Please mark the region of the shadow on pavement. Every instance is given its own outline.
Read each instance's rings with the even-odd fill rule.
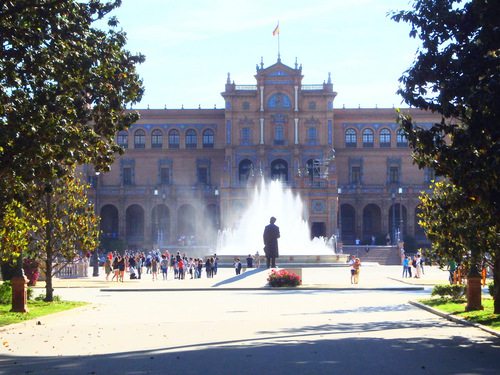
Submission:
[[[217,287],[227,285],[244,279],[251,276],[255,275],[264,271],[268,271],[265,269],[259,268],[261,269],[254,269],[248,270],[243,273],[239,275],[235,275],[235,276],[222,281],[213,285],[213,287]]]
[[[414,331],[425,326],[432,327],[431,323],[413,325],[410,321],[393,324],[392,322],[310,326],[294,330],[259,332],[260,336],[227,341],[211,341],[209,336],[205,344],[190,345],[89,356],[46,357],[4,355],[0,356],[0,374],[7,374],[200,374],[237,374],[241,375],[294,373],[301,374],[381,374],[387,375],[440,374],[467,374],[496,375],[500,366],[499,341],[493,338],[486,338],[479,342],[462,337],[444,338],[415,337]],[[399,337],[359,337],[360,334],[394,330]],[[345,338],[345,334],[358,335],[358,337]],[[407,331],[408,339],[402,337]]]

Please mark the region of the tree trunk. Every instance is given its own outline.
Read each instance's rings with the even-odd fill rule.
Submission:
[[[498,254],[495,259],[493,265],[493,269],[494,289],[494,313],[496,314],[500,314],[500,254]]]
[[[46,260],[46,293],[45,302],[53,302],[53,288],[52,284],[53,270],[53,260],[52,237],[52,224],[50,220],[48,222],[45,226],[46,238],[45,250]],[[46,194],[46,217],[51,218],[52,216],[51,201],[52,201],[51,197],[52,192]]]
[[[52,282],[53,272],[52,262],[52,258],[51,254],[47,254],[46,265],[46,281],[45,279],[46,286],[46,295],[44,301],[48,302],[52,302],[53,300],[53,291],[54,291]]]

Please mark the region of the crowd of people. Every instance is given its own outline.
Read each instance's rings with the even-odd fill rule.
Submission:
[[[174,279],[182,280],[187,278],[194,279],[202,277],[203,268],[205,268],[206,278],[211,278],[217,274],[218,258],[216,254],[204,260],[200,258],[187,257],[186,253],[181,254],[179,251],[175,254],[170,254],[168,250],[164,253],[158,250],[153,250],[148,253],[142,251],[134,252],[126,252],[123,256],[117,252],[109,253],[104,262],[103,268],[106,276],[106,281],[112,281],[123,282],[127,270],[131,279],[141,279],[145,277],[151,277],[153,281],[161,279],[166,280],[170,277]]]

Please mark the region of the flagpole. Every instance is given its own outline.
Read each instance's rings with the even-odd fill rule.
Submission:
[[[276,27],[273,32],[273,36],[278,36],[278,62],[282,61],[281,60],[280,55],[280,44],[279,21]]]

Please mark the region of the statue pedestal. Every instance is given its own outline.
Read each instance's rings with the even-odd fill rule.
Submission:
[[[27,288],[28,280],[24,276],[22,277],[18,276],[14,276],[11,280],[12,292],[12,307],[11,312],[22,312],[24,313],[29,311],[27,304]]]

